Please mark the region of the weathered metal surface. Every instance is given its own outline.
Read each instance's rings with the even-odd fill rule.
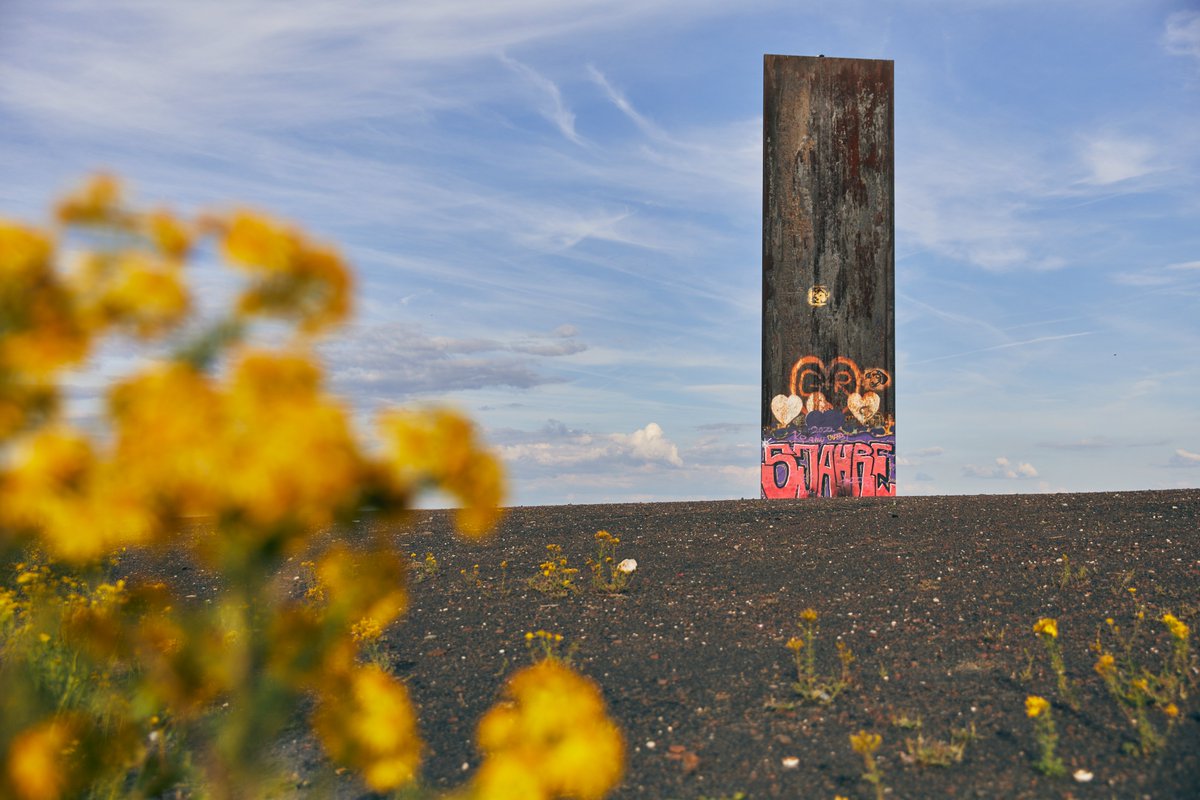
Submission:
[[[762,496],[769,497],[893,494],[895,490],[893,62],[889,61],[766,55],[764,59],[764,173],[762,409]]]

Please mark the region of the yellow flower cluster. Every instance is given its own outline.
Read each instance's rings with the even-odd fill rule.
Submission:
[[[349,313],[352,288],[350,273],[338,253],[332,248],[312,242],[301,232],[267,216],[240,209],[227,218],[207,220],[208,226],[222,236],[222,251],[227,259],[253,277],[255,282],[242,294],[238,304],[239,311],[248,315],[263,314],[295,319],[303,332],[313,333],[342,321]]]
[[[574,647],[568,648],[564,653],[563,648],[564,638],[562,634],[539,629],[535,632],[528,632],[524,633],[525,645],[535,663],[540,659],[545,660],[556,660],[565,665],[570,663],[571,657]]]
[[[529,585],[536,590],[545,593],[555,595],[561,595],[579,590],[572,578],[578,573],[578,569],[569,567],[567,557],[562,554],[562,546],[552,543],[546,545],[547,555],[547,560],[539,564],[539,575],[529,579]]]
[[[447,411],[391,410],[382,415],[378,425],[387,449],[385,460],[393,491],[405,496],[431,483],[443,488],[464,504],[456,513],[456,526],[468,535],[482,536],[500,520],[498,508],[504,493],[502,468],[498,460],[478,447],[471,424],[462,417]]]
[[[360,620],[351,627],[351,635],[354,641],[358,643],[366,643],[376,641],[382,637],[383,633],[383,628],[375,619],[367,617]]]
[[[1033,627],[1033,633],[1047,636],[1053,639],[1058,637],[1058,630],[1057,621],[1052,618],[1042,618],[1037,621]]]
[[[35,548],[57,562],[94,565],[124,548],[158,544],[181,547],[221,574],[211,603],[187,603],[162,584],[88,583],[58,575],[61,566],[20,565],[13,587],[0,590],[0,796],[45,800],[87,794],[99,783],[125,780],[132,769],[167,770],[163,764],[147,765],[146,734],[152,730],[163,753],[166,726],[208,716],[221,698],[228,710],[186,733],[199,795],[255,795],[265,750],[306,694],[320,698],[312,723],[332,759],[357,769],[375,791],[390,791],[414,779],[422,747],[404,684],[377,668],[360,666],[358,646],[369,644],[406,611],[406,562],[380,534],[347,548],[314,534],[364,511],[401,512],[426,488],[444,488],[460,500],[459,528],[478,537],[497,523],[504,489],[500,463],[482,448],[471,423],[449,411],[389,412],[379,418],[379,452],[361,447],[344,406],[325,391],[311,338],[347,317],[351,304],[351,271],[337,252],[286,223],[244,209],[188,221],[165,210],[133,211],[118,180],[100,175],[60,202],[53,231],[0,219],[0,556]],[[166,338],[168,358],[140,367],[110,387],[101,435],[91,436],[63,421],[59,383],[111,334]],[[245,285],[227,316],[214,322],[197,318],[185,278],[188,256],[203,249],[218,252],[245,276]],[[279,592],[274,577],[289,555],[306,551],[315,586],[300,599]],[[268,316],[294,328],[287,345],[266,351],[245,345],[252,322]],[[559,706],[586,693],[561,677]],[[188,517],[204,519],[202,533],[182,523]]]
[[[14,796],[20,800],[43,800],[62,797],[69,786],[69,752],[72,740],[76,734],[74,727],[68,719],[55,719],[43,723],[21,733],[10,745],[6,781],[0,783],[0,789],[5,782],[10,785]]]
[[[1188,639],[1190,632],[1189,627],[1171,613],[1164,613],[1161,620],[1167,627],[1172,637],[1178,641],[1182,642]]]
[[[1025,702],[1026,715],[1030,718],[1037,718],[1048,710],[1050,706],[1049,702],[1040,696],[1032,695],[1028,695]]]
[[[368,786],[378,792],[387,792],[412,783],[419,767],[422,745],[417,730],[417,719],[404,684],[373,665],[354,669],[327,689],[313,718],[313,726],[330,756],[336,760],[360,770]]]
[[[389,412],[378,421],[387,451],[378,459],[366,457],[354,438],[346,410],[323,391],[321,371],[302,339],[293,348],[272,352],[235,347],[224,380],[204,371],[212,352],[183,349],[189,357],[150,366],[114,385],[108,398],[112,445],[104,448],[56,418],[58,373],[84,359],[96,338],[114,326],[146,337],[176,330],[188,319],[191,305],[183,278],[184,261],[201,236],[217,236],[224,255],[252,277],[218,346],[235,344],[244,321],[263,313],[295,321],[301,332],[312,333],[339,321],[349,312],[349,269],[333,251],[281,222],[242,210],[188,224],[163,210],[143,213],[127,210],[119,182],[101,175],[59,204],[58,219],[66,227],[110,228],[120,249],[85,251],[68,275],[57,267],[55,237],[26,226],[0,220],[0,445],[11,440],[11,468],[0,471],[0,543],[5,533],[40,536],[55,556],[78,561],[93,559],[115,548],[160,540],[178,517],[201,515],[240,522],[239,532],[271,547],[329,523],[368,498],[377,505],[403,508],[415,492],[436,485],[462,501],[457,523],[472,535],[482,535],[497,522],[504,489],[499,461],[479,447],[471,423],[449,411]]]
[[[608,717],[600,690],[590,681],[574,672],[555,659],[544,660],[515,674],[505,686],[505,701],[491,709],[481,721],[477,733],[477,745],[485,757],[474,779],[475,796],[481,800],[546,800],[569,797],[579,800],[599,800],[618,784],[622,774],[624,745],[620,732]]]
[[[850,735],[851,746],[854,752],[865,755],[872,754],[877,751],[882,742],[881,735],[861,731],[857,734]]]

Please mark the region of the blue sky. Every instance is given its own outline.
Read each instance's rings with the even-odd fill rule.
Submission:
[[[0,211],[26,219],[42,219],[53,195],[99,167],[124,175],[140,198],[187,210],[242,203],[270,209],[341,245],[359,269],[361,296],[356,324],[324,346],[333,383],[364,419],[386,404],[448,403],[471,413],[509,464],[513,504],[757,497],[759,448],[762,54],[772,53],[895,60],[898,488],[901,494],[1116,490],[1200,485],[1200,14],[1196,0],[929,0],[825,3],[681,0],[525,0],[198,2],[7,0],[0,16]],[[118,351],[99,363],[101,378],[131,367]],[[203,268],[195,279],[220,292],[224,274]],[[100,382],[93,375],[74,379],[82,403]]]

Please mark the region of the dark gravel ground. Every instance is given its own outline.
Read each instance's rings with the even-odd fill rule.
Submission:
[[[1089,649],[1110,616],[1129,631],[1136,609],[1132,586],[1146,611],[1146,635],[1134,644],[1142,663],[1158,669],[1170,644],[1157,617],[1170,610],[1200,635],[1200,490],[1123,493],[675,503],[514,508],[494,538],[478,545],[456,539],[445,512],[420,512],[396,537],[397,546],[422,558],[431,551],[440,565],[435,575],[414,574],[408,615],[388,633],[382,648],[387,664],[406,680],[419,709],[426,743],[425,782],[435,789],[460,785],[479,761],[472,744],[475,726],[510,674],[528,661],[523,634],[540,629],[564,634],[575,667],[599,683],[627,740],[627,772],[616,798],[873,798],[848,736],[863,729],[882,735],[879,762],[891,798],[1199,798],[1200,785],[1200,684],[1192,669],[1193,689],[1159,756],[1144,758],[1123,752],[1136,734],[1091,668],[1097,656]],[[587,588],[584,559],[594,554],[594,533],[602,528],[621,538],[618,558],[633,557],[639,566],[629,590],[618,596],[592,590],[555,598],[527,586],[550,544],[559,544]],[[836,672],[835,641],[843,641],[855,655],[853,684],[828,706],[791,705],[796,670],[785,644],[807,606],[819,611],[818,669]],[[1068,776],[1050,779],[1035,771],[1036,744],[1023,701],[1032,692],[1051,699]],[[916,718],[926,739],[948,740],[952,728],[975,730],[961,763],[931,767],[907,762],[905,740],[917,738]],[[1075,712],[1058,698],[1049,660],[1031,626],[1045,616],[1057,618],[1066,668],[1081,704]],[[300,736],[284,748],[302,776],[322,770],[315,745]],[[340,797],[362,796],[347,779],[338,787]],[[1078,768],[1095,774],[1087,784],[1070,777]],[[1156,709],[1150,717],[1164,730],[1166,717]]]

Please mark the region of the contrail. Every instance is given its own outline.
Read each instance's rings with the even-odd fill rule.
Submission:
[[[1083,332],[1051,336],[1040,337],[1032,339],[1002,344],[974,350],[957,353],[908,363],[906,366],[910,366],[927,363],[979,353],[1022,346],[1044,342],[1073,338],[1092,335],[1094,331]]]

